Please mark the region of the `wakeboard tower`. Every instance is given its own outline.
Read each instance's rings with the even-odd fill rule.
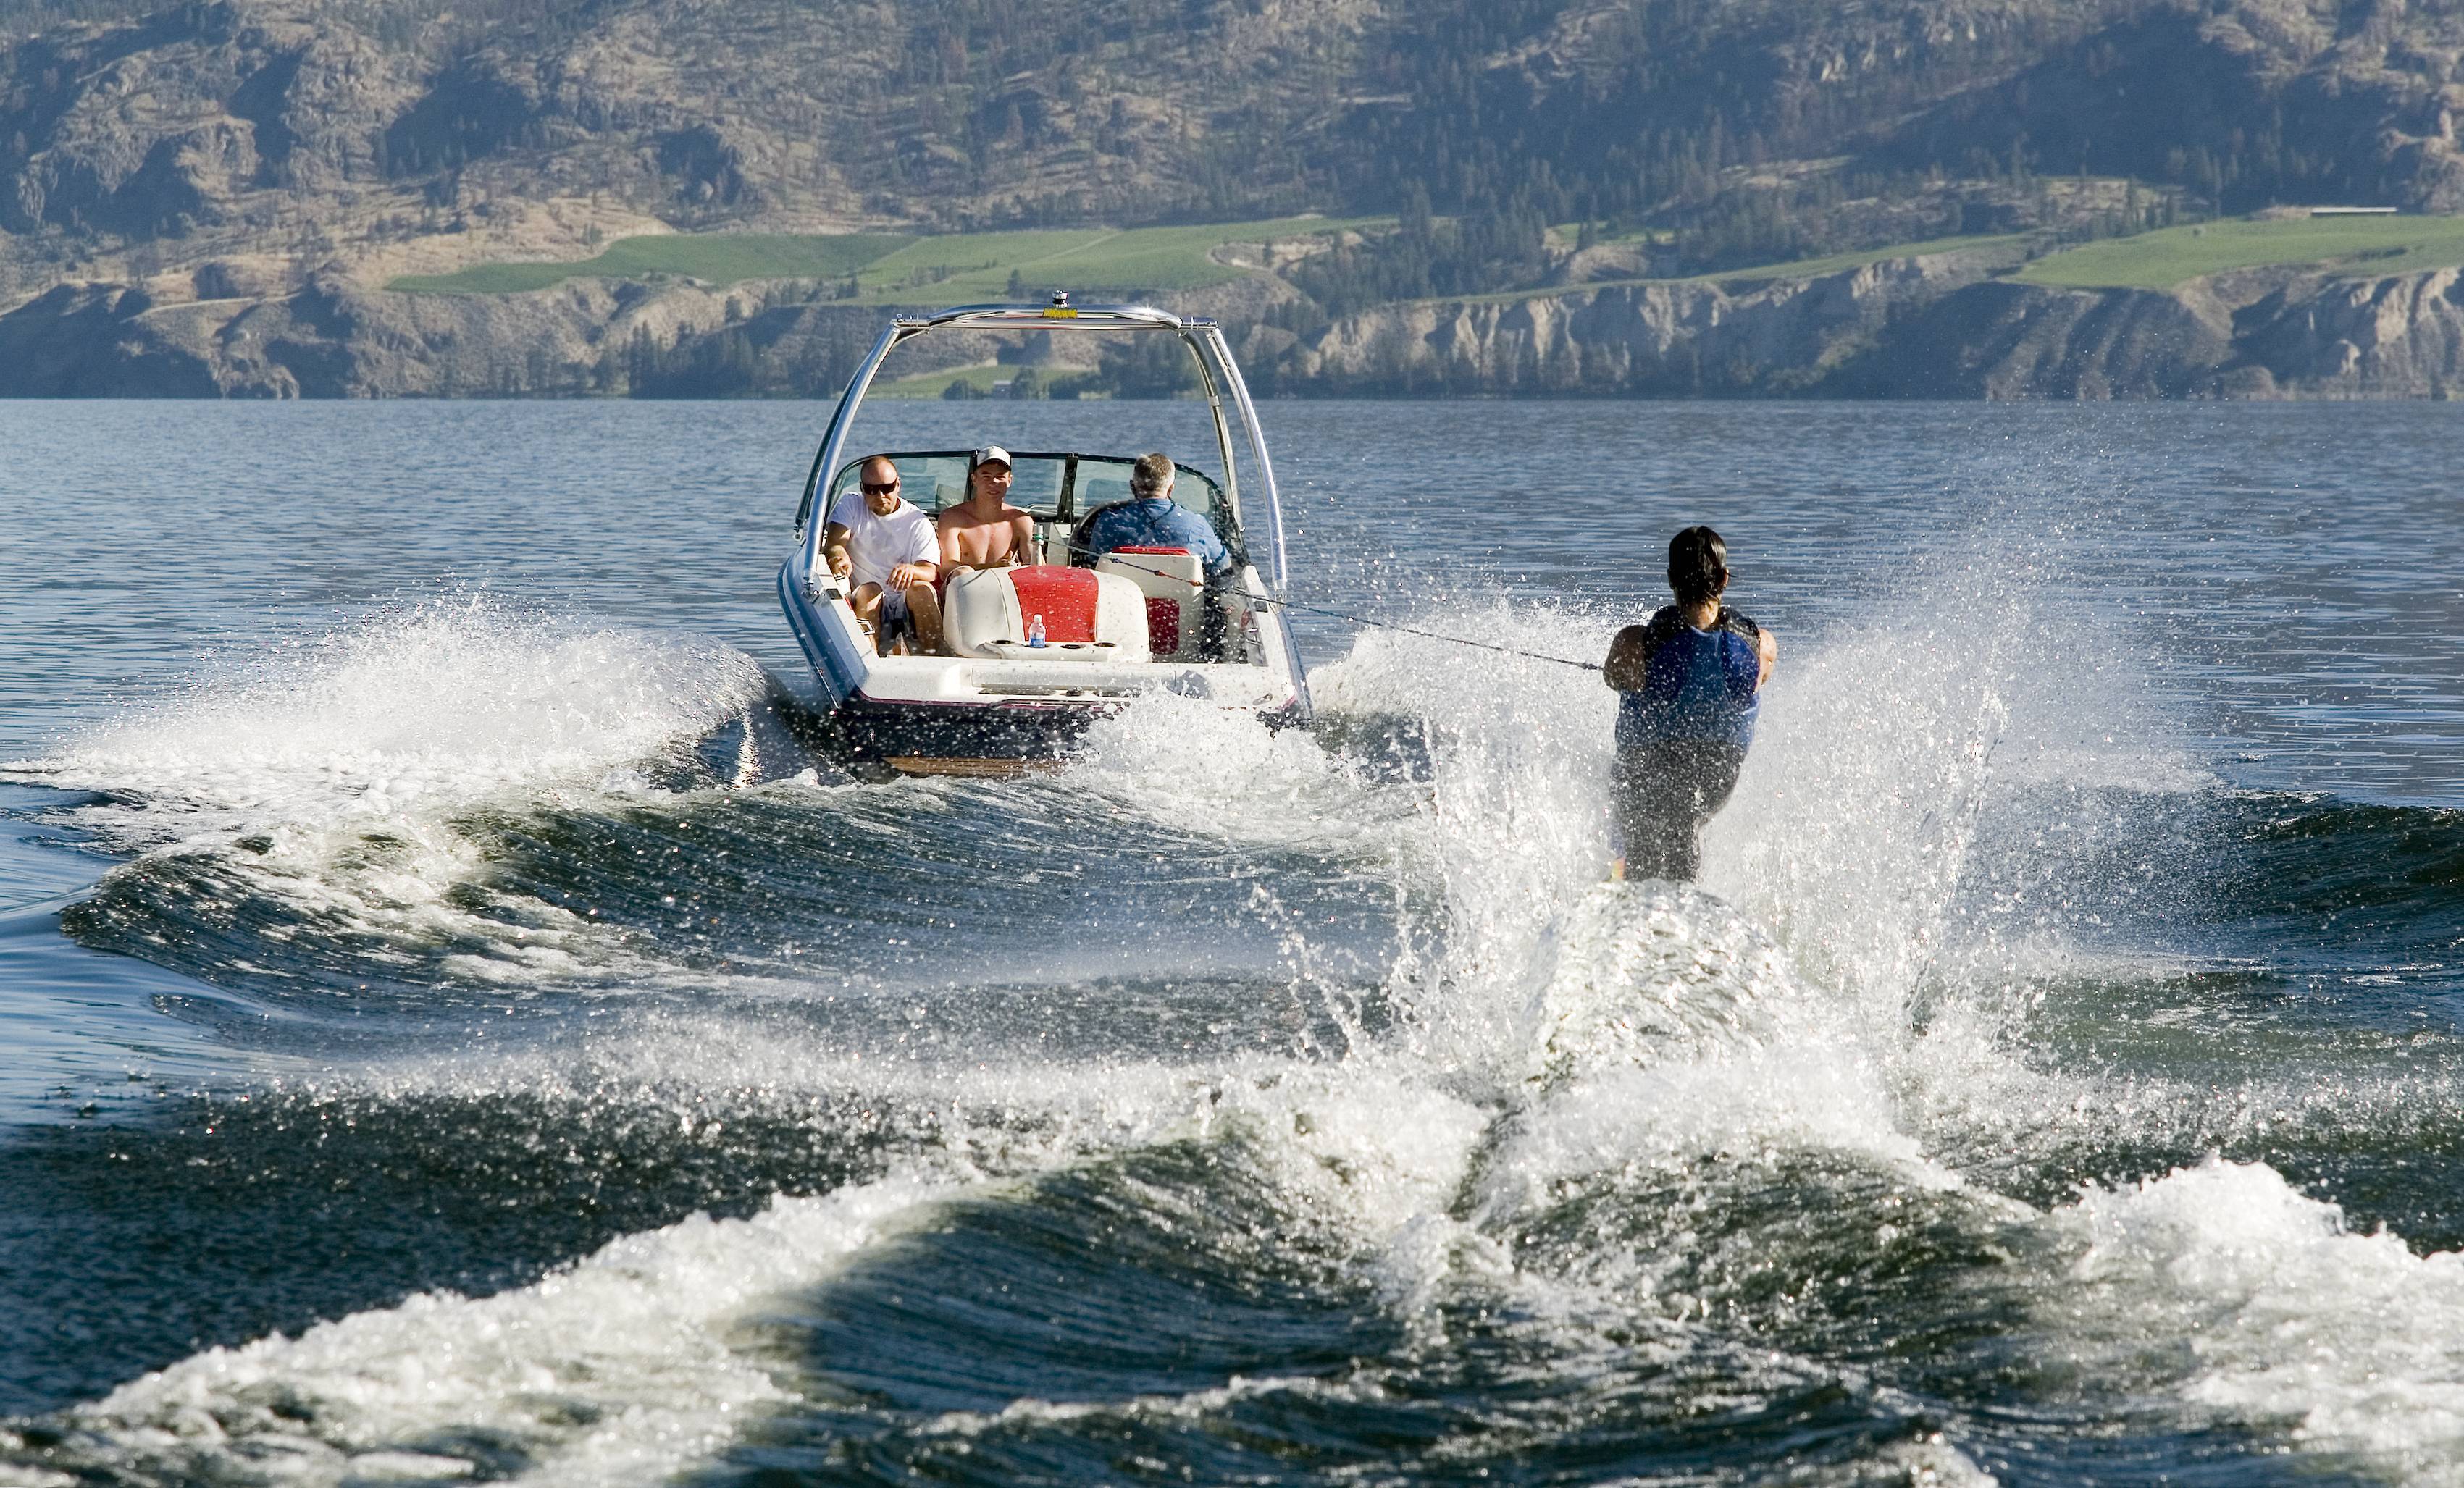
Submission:
[[[825,745],[851,763],[913,774],[999,774],[1059,758],[1089,724],[1144,697],[1168,692],[1283,725],[1308,722],[1310,707],[1303,665],[1280,604],[1289,580],[1274,472],[1251,396],[1217,324],[1141,306],[1073,306],[1059,293],[1049,305],[979,305],[894,319],[879,336],[840,399],[803,487],[793,547],[777,577],[781,604],[809,667]],[[908,339],[951,331],[1019,331],[1177,339],[1194,358],[1217,443],[1221,478],[1177,463],[1171,499],[1205,519],[1231,556],[1229,573],[1206,575],[1199,556],[1177,547],[1126,548],[1092,556],[1080,540],[1095,514],[1127,499],[1136,450],[1015,450],[1008,500],[1035,518],[1028,562],[950,575],[943,592],[944,654],[882,654],[822,552],[827,514],[857,483],[861,462],[879,453],[895,463],[906,498],[932,514],[967,499],[970,453],[957,450],[880,450],[850,442],[853,420],[883,360]]]

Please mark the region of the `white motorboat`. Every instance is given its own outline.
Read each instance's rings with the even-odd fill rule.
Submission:
[[[1060,756],[1090,722],[1150,694],[1169,693],[1256,715],[1273,725],[1306,723],[1310,706],[1303,667],[1280,603],[1287,582],[1286,545],[1271,462],[1253,402],[1217,324],[1139,306],[1073,307],[1059,294],[1048,306],[985,305],[893,320],[857,369],[834,413],[803,492],[795,546],[778,573],[781,601],[817,683],[826,744],[851,761],[913,773],[996,773]],[[850,442],[855,416],[884,359],[906,340],[940,332],[987,330],[1177,338],[1194,358],[1219,449],[1221,477],[1177,463],[1171,500],[1206,520],[1230,555],[1230,570],[1210,575],[1188,548],[1148,546],[1090,555],[1080,540],[1095,514],[1128,498],[1135,450],[1013,450],[1009,502],[1034,516],[1032,562],[945,575],[943,654],[884,654],[822,551],[826,514],[856,485],[863,461],[883,454],[897,466],[903,495],[930,514],[967,499],[970,451],[876,449]]]

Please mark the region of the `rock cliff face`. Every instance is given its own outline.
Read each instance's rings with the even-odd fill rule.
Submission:
[[[1999,282],[1976,285],[1933,303],[1875,346],[1861,370],[1863,386],[1882,395],[1948,398],[2091,400],[2199,396],[2219,392],[2215,372],[2232,355],[2231,326],[2207,308],[2171,294],[2138,291],[2078,292]]]
[[[2464,271],[2447,270],[2371,280],[2299,281],[2276,288],[2247,306],[2236,318],[2249,325],[2238,343],[2244,357],[2240,371],[2253,394],[2320,398],[2449,397],[2464,391]]]
[[[1736,393],[1778,394],[1820,389],[1877,342],[1896,317],[1982,277],[1989,260],[1942,254],[1885,261],[1831,275],[1725,288],[1707,281],[1617,286],[1498,301],[1397,305],[1341,321],[1290,356],[1284,369],[1285,382],[1328,390],[1556,394],[1591,392],[1674,396]]]
[[[291,293],[241,297],[153,297],[142,289],[119,284],[67,284],[0,316],[0,397],[152,396],[266,398],[566,396],[836,396],[895,307],[837,303],[828,285],[782,280],[714,290],[688,283],[650,286],[581,278],[545,291],[511,295],[405,295],[367,288],[344,274],[324,274]],[[941,336],[903,348],[885,375],[907,376],[1020,356],[1010,338]],[[1256,311],[1257,291],[1245,281],[1176,297],[1183,311],[1232,319]]]
[[[493,297],[394,295],[367,289],[343,276],[321,276],[291,294],[252,300],[149,302],[142,292],[119,286],[64,286],[0,317],[0,396],[182,396],[263,398],[562,396],[635,393],[816,393],[837,390],[888,313],[873,306],[858,312],[769,286],[769,295],[676,287],[654,293],[630,285],[584,280],[531,295]],[[935,361],[909,362],[908,373],[992,358],[990,346],[935,341]]]
[[[1231,322],[1255,381],[1274,392],[1304,395],[1919,397],[1958,399],[2445,398],[2464,391],[2464,270],[2363,279],[2252,271],[2193,283],[2174,292],[2051,290],[1994,276],[1991,259],[1947,254],[1889,260],[1810,279],[1607,285],[1520,298],[1385,305],[1299,339],[1253,318],[1262,309],[1247,283],[1180,298],[1179,308]],[[775,394],[834,396],[890,311],[837,304],[815,283],[748,284],[725,291],[580,280],[533,294],[493,296],[397,295],[327,274],[286,295],[161,299],[124,284],[63,285],[0,317],[0,396],[379,397]],[[993,341],[920,341],[898,374],[993,360]]]
[[[2175,292],[2059,290],[1989,277],[1973,264],[1918,258],[1881,263],[1822,277],[1727,289],[1710,283],[1602,288],[1507,302],[1394,305],[1349,318],[1287,356],[1284,385],[1307,392],[1922,397],[1962,399],[2287,398],[2443,398],[2464,391],[2464,271],[2445,270],[2367,280],[2255,271],[2189,284]]]

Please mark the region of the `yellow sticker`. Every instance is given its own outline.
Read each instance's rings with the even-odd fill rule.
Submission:
[[[1065,319],[1077,318],[1079,314],[1076,309],[1062,307],[1046,308],[1043,313],[1044,318]]]

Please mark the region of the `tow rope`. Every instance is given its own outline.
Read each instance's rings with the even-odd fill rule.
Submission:
[[[1299,611],[1464,646],[1595,672],[1603,671],[1602,665],[1432,631],[1409,625],[1270,597],[1243,595],[1245,602]],[[1126,561],[1117,554],[1107,554],[1115,566],[1186,583],[1178,575]]]
[[[1604,670],[1602,665],[1454,636],[1376,619],[1269,598],[1245,596],[1249,602],[1267,604],[1347,621],[1354,624],[1396,631],[1432,640],[1595,672]]]

